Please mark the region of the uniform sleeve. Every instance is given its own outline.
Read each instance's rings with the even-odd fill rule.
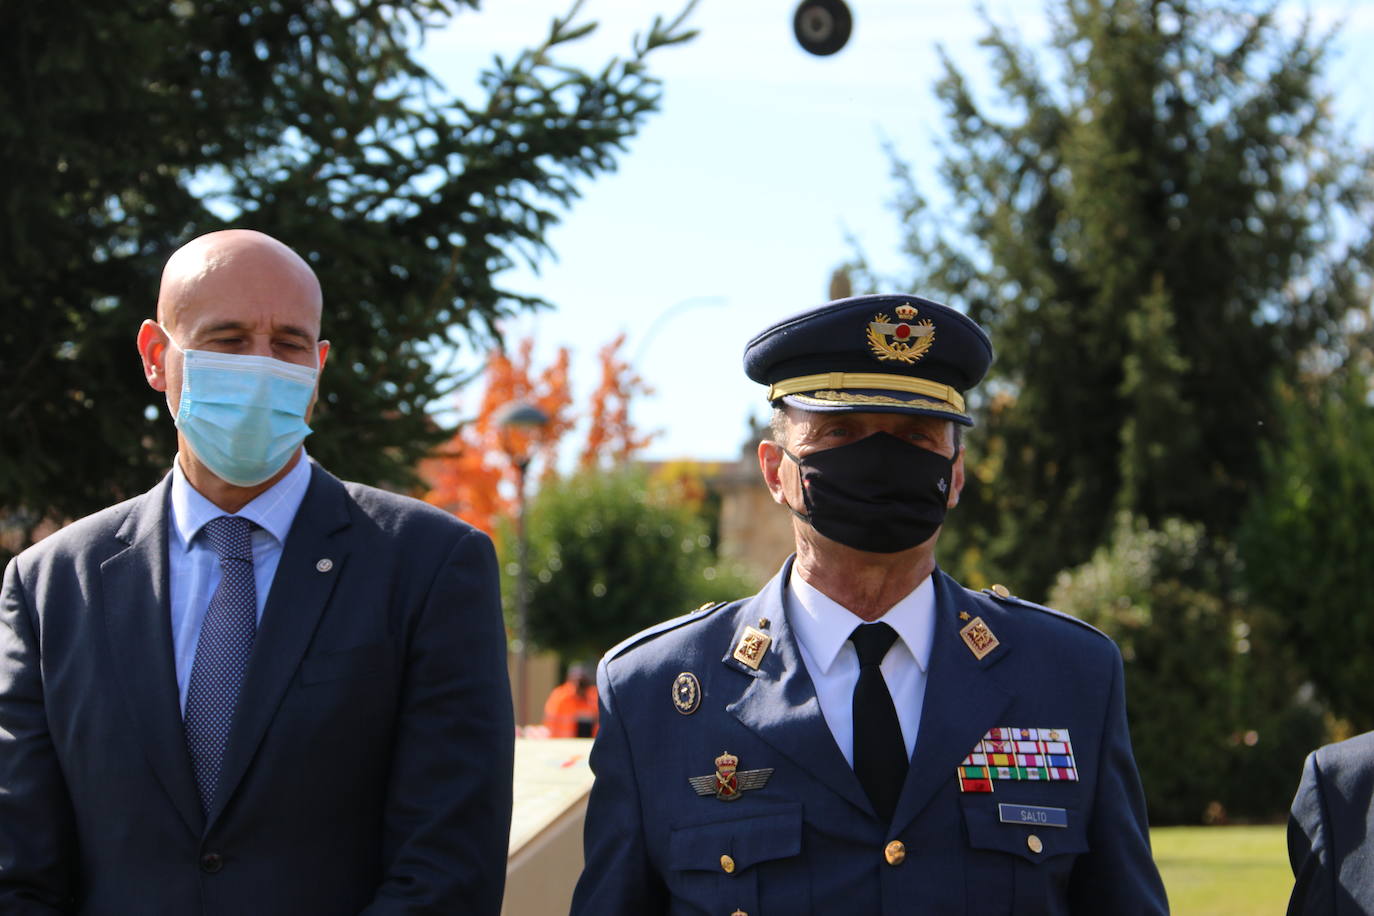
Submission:
[[[1317,755],[1314,751],[1306,759],[1301,780],[1292,804],[1287,832],[1289,858],[1295,881],[1287,912],[1289,916],[1316,916],[1335,913],[1334,890],[1335,877],[1332,866],[1327,829],[1326,803],[1322,787],[1322,774]]]
[[[625,723],[619,715],[605,660],[598,667],[599,725],[590,759],[595,778],[584,823],[584,868],[577,885],[571,909],[572,916],[605,916],[609,914],[640,914],[650,916],[667,911],[667,890],[648,857],[640,797]]]
[[[1124,675],[1120,655],[1113,645],[1111,674],[1099,756],[1099,773],[1090,816],[1089,853],[1079,859],[1072,874],[1069,897],[1073,914],[1110,913],[1121,916],[1169,913],[1165,889],[1152,856],[1145,802],[1128,732],[1124,688]]]
[[[511,819],[514,728],[496,558],[489,539],[479,531],[468,531],[460,538],[435,577],[409,636],[403,692],[398,713],[384,824],[384,879],[365,916],[431,913],[457,913],[496,916],[501,908]]]
[[[20,560],[16,558],[9,563],[0,595],[0,912],[22,916],[66,912],[74,908],[72,872],[75,860],[75,829],[71,806],[47,724],[39,650],[30,606],[19,572]]]

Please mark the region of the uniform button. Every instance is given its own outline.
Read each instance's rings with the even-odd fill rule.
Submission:
[[[884,851],[884,856],[887,863],[893,866],[897,866],[903,863],[906,856],[906,852],[904,844],[900,841],[895,840],[887,844]]]
[[[1042,852],[1043,848],[1043,844],[1039,837],[1033,834],[1031,834],[1027,839],[1027,845],[1031,852],[1038,854]]]
[[[732,857],[728,855],[722,855],[720,858],[720,863],[724,872],[731,875],[735,869],[735,863]]]
[[[990,588],[996,595],[1004,599],[1010,597],[1010,591],[1003,585],[999,584],[995,584]]]
[[[218,853],[207,853],[202,856],[200,860],[200,866],[203,871],[211,874],[219,872],[223,866],[223,859]]]

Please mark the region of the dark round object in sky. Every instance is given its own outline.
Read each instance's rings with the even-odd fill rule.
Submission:
[[[802,0],[796,10],[793,23],[795,36],[802,48],[813,55],[824,56],[834,54],[846,44],[852,31],[852,18],[849,8],[843,0]]]

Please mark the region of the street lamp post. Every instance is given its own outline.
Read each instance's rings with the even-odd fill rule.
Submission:
[[[515,514],[516,536],[516,572],[515,603],[517,630],[517,662],[516,709],[517,725],[528,725],[528,619],[527,560],[528,542],[525,521],[527,471],[533,456],[529,447],[516,447],[510,432],[536,434],[546,426],[549,420],[548,414],[529,402],[510,402],[497,411],[493,418],[501,434],[503,449],[517,471],[516,510]]]

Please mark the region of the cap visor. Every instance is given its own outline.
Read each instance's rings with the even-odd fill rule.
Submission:
[[[966,426],[974,426],[972,417],[945,401],[916,395],[904,395],[899,392],[860,389],[856,390],[824,390],[786,395],[779,400],[787,406],[814,412],[872,412],[903,413],[948,419]]]

